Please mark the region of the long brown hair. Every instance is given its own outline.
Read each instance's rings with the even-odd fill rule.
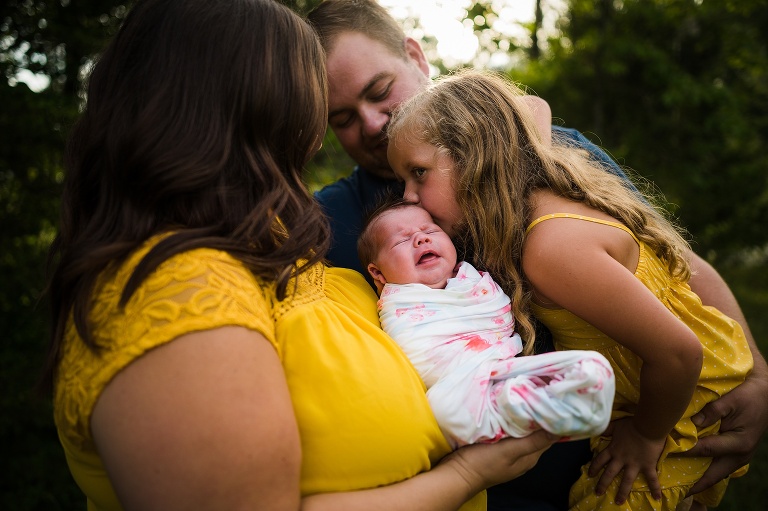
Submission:
[[[403,136],[423,141],[448,152],[454,161],[456,170],[457,204],[465,213],[463,222],[456,230],[461,233],[457,244],[466,248],[469,257],[476,266],[490,272],[512,299],[514,315],[528,353],[533,349],[535,333],[529,309],[531,291],[522,271],[522,251],[526,230],[532,212],[531,195],[534,190],[545,188],[574,201],[584,203],[617,218],[661,257],[674,277],[686,282],[691,274],[685,255],[689,247],[674,225],[620,178],[606,171],[581,151],[565,143],[545,144],[540,138],[526,104],[521,98],[523,91],[499,75],[489,72],[466,70],[437,81],[433,86],[401,105],[389,124],[390,146]]]
[[[324,257],[329,245],[329,225],[301,181],[301,170],[321,144],[327,118],[327,89],[324,54],[314,31],[292,11],[272,0],[139,0],[94,66],[88,82],[87,104],[69,139],[59,233],[49,253],[49,293],[52,309],[53,329],[43,385],[50,388],[58,362],[65,325],[71,313],[79,335],[90,348],[98,350],[89,332],[89,302],[98,275],[122,260],[154,234],[173,233],[155,246],[135,269],[122,294],[122,306],[152,270],[172,255],[202,246],[224,250],[243,262],[258,277],[275,284],[281,300],[291,277]]]

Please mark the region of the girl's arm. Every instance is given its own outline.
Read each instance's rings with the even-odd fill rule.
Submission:
[[[301,500],[299,489],[301,454],[299,434],[283,369],[274,349],[261,334],[239,327],[225,327],[182,336],[141,356],[117,374],[99,397],[90,423],[97,447],[119,499],[126,510],[233,509],[294,510],[301,509],[420,509],[453,510],[486,487],[517,477],[534,465],[540,454],[556,440],[544,433],[491,445],[471,446],[453,453],[432,470],[401,483],[366,491],[317,495]]]
[[[618,496],[619,502],[625,497],[636,475],[642,471],[659,497],[655,466],[666,436],[682,415],[690,402],[701,370],[702,350],[699,340],[692,331],[672,314],[633,274],[637,261],[637,244],[628,234],[614,227],[573,219],[554,219],[540,224],[529,234],[524,249],[523,264],[524,270],[538,297],[568,310],[591,324],[642,358],[640,397],[636,412],[629,425],[623,425],[620,437],[637,439],[635,447],[626,441],[620,444],[614,431],[614,441],[595,461],[593,469],[606,468],[598,486],[598,492],[605,491],[610,480],[623,469],[624,473]],[[648,445],[654,445],[656,453],[651,457],[647,454]]]

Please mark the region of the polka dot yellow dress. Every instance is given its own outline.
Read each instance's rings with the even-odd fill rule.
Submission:
[[[631,234],[641,249],[635,275],[659,300],[697,335],[703,347],[703,366],[696,390],[685,412],[668,436],[664,450],[657,468],[663,496],[659,502],[653,499],[644,478],[640,477],[635,481],[629,497],[621,506],[613,502],[621,478],[616,478],[603,496],[597,496],[594,491],[599,477],[591,478],[587,476],[587,466],[583,467],[581,477],[571,489],[570,508],[576,510],[674,510],[684,497],[687,491],[703,474],[711,462],[711,458],[697,457],[674,457],[668,455],[689,450],[696,444],[698,438],[716,433],[719,428],[719,423],[707,428],[697,428],[690,419],[708,403],[727,393],[744,381],[753,366],[752,356],[742,329],[738,323],[712,307],[705,306],[687,284],[673,279],[663,262],[625,226],[618,223],[570,214],[544,215],[530,224],[528,231],[540,222],[553,218],[573,218],[613,226]],[[639,399],[641,358],[578,317],[563,309],[548,309],[532,303],[532,312],[552,333],[556,350],[587,349],[598,351],[610,361],[615,372],[616,388],[612,420],[632,416]],[[727,485],[727,480],[698,495],[695,499],[709,506],[718,505]],[[596,453],[605,448],[609,439],[601,436],[591,439],[592,452]],[[743,475],[746,471],[744,467],[731,476]]]

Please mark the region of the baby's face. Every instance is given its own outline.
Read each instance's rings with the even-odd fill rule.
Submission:
[[[420,283],[432,288],[444,288],[448,279],[454,276],[457,259],[456,249],[449,236],[434,222],[428,212],[417,206],[406,206],[387,211],[376,220],[376,240],[379,248],[376,258],[369,268],[375,279],[382,284],[387,282],[399,284]],[[379,272],[381,280],[376,278]],[[375,270],[371,270],[371,266],[375,266]]]

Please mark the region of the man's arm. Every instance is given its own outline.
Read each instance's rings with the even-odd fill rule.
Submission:
[[[706,405],[704,409],[692,418],[698,426],[706,426],[721,420],[720,434],[699,439],[698,444],[684,455],[714,457],[713,463],[698,482],[690,490],[690,495],[705,490],[748,462],[752,457],[762,436],[768,428],[768,402],[765,398],[768,393],[768,365],[758,349],[742,311],[734,295],[717,271],[692,251],[690,257],[693,274],[689,283],[705,305],[713,306],[739,323],[743,329],[754,359],[754,368],[744,383],[719,399]]]
[[[552,120],[551,109],[548,103],[537,96],[528,95],[523,96],[523,100],[529,108],[531,112],[538,131],[544,143],[551,146],[552,138],[551,122]]]
[[[704,304],[714,307],[735,320],[742,326],[754,360],[754,368],[744,383],[721,398],[708,404],[692,419],[700,426],[707,426],[721,420],[720,434],[700,439],[695,447],[683,455],[714,457],[713,462],[704,475],[690,490],[691,494],[703,491],[749,462],[753,455],[761,438],[768,428],[768,402],[765,398],[768,393],[768,365],[758,349],[742,311],[728,285],[714,268],[695,253],[690,252],[690,259],[693,275],[689,283],[694,292],[698,294]],[[553,136],[555,143],[568,143],[586,149],[595,160],[601,163],[606,170],[624,178],[630,187],[634,187],[619,166],[603,151],[574,129],[553,126]]]

